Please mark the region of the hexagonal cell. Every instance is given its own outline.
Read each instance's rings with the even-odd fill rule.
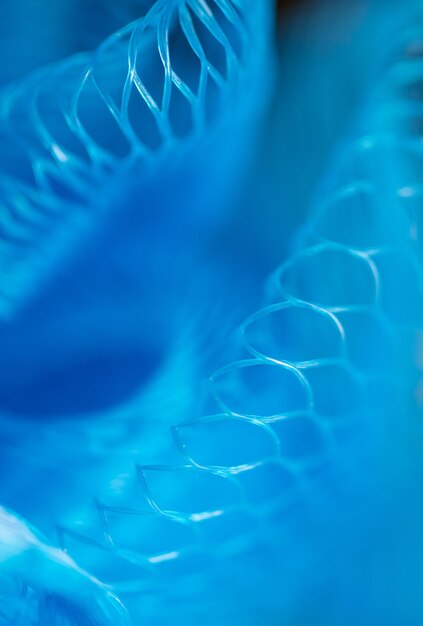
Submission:
[[[245,418],[234,418],[224,415],[219,415],[203,419],[198,421],[180,425],[176,430],[176,435],[186,455],[197,464],[208,467],[236,467],[242,465],[253,465],[276,454],[277,448],[276,442],[272,436],[272,432],[266,427]]]
[[[328,204],[323,207],[316,219],[315,226],[317,233],[323,238],[350,247],[355,250],[367,251],[379,249],[408,239],[408,221],[399,200],[391,194],[383,193],[381,189],[376,190],[369,186],[357,185],[340,193]]]
[[[139,468],[140,479],[144,486],[147,496],[155,506],[162,511],[180,513],[182,517],[191,515],[198,516],[216,513],[224,510],[240,500],[240,493],[235,483],[230,479],[209,471],[188,467],[171,467],[152,466],[144,468]]]
[[[125,33],[121,33],[119,37],[111,37],[105,40],[101,47],[101,55],[97,55],[93,67],[93,77],[107,104],[116,111],[121,111],[122,103],[122,97],[128,78],[128,48],[134,29],[127,29]],[[151,46],[151,37],[148,42]]]
[[[234,55],[241,61],[243,61],[246,44],[246,39],[245,34],[246,29],[241,12],[235,4],[228,3],[224,3],[214,0],[211,6],[214,18],[221,29],[226,39],[226,44],[227,54]]]
[[[149,557],[177,552],[183,548],[188,547],[194,543],[196,538],[191,526],[156,513],[139,513],[126,510],[109,510],[104,511],[105,528],[113,543],[118,550],[128,550]]]
[[[307,250],[296,257],[282,269],[279,279],[279,284],[283,291],[291,297],[320,306],[335,309],[350,306],[368,305],[375,301],[377,293],[377,275],[374,267],[368,258],[360,254],[326,245]]]
[[[159,128],[157,115],[155,113],[155,107],[150,105],[149,101],[143,98],[138,90],[133,85],[127,104],[126,115],[128,130],[132,130],[137,148],[150,150],[154,151],[159,149],[163,143],[162,128]]]
[[[83,72],[83,67],[75,63],[75,67],[67,67],[66,71],[62,71],[58,80],[54,82],[54,86],[47,84],[38,93],[36,105],[42,124],[43,132],[39,127],[38,131],[44,143],[50,143],[50,149],[60,166],[59,170],[63,176],[63,164],[66,163],[67,168],[83,165],[77,170],[83,179],[92,168],[87,150],[82,137],[72,129],[72,120],[64,114],[63,106],[64,100],[70,100],[69,95],[64,88],[63,82],[73,85]]]
[[[190,42],[190,38],[187,37],[187,31],[191,35],[188,24],[183,20],[178,28],[177,25],[169,34],[169,54],[172,70],[181,81],[190,89],[193,94],[197,94],[200,87],[201,73],[207,69],[201,62],[193,47]]]
[[[309,306],[293,305],[285,303],[267,308],[249,319],[245,324],[243,330],[246,343],[252,352],[275,360],[297,364],[307,363],[341,356],[343,349],[343,342],[342,331],[336,319],[329,313],[320,309]]]
[[[84,82],[77,101],[77,109],[76,113],[84,131],[89,138],[89,143],[98,150],[107,153],[109,157],[122,159],[128,156],[130,149],[130,145],[122,130],[121,126],[116,120],[110,108],[105,102],[91,74]]]
[[[199,6],[192,6],[189,10],[190,17],[204,55],[208,67],[212,67],[224,79],[227,75],[227,52],[223,44],[219,39],[219,34],[217,22],[203,11]]]
[[[288,366],[262,362],[257,360],[239,362],[225,368],[216,373],[211,379],[213,392],[221,406],[230,413],[247,416],[270,417],[306,409],[310,404],[309,392],[306,384],[300,374],[295,368]]]
[[[135,28],[134,33],[131,39],[127,52],[128,74],[133,73],[134,80],[139,80],[142,84],[148,101],[153,100],[160,110],[162,102],[165,86],[167,69],[164,64],[158,44],[160,34],[155,26],[150,26],[145,29],[142,25],[141,28]]]

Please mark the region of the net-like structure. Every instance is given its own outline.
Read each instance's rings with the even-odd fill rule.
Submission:
[[[115,588],[128,597],[140,622],[157,623],[167,619],[225,619],[233,623],[260,623],[261,614],[278,615],[314,582],[309,563],[321,563],[321,545],[344,554],[346,536],[353,545],[372,510],[368,503],[382,487],[394,444],[398,463],[406,453],[404,433],[412,428],[418,378],[414,358],[415,334],[422,322],[421,268],[416,253],[419,183],[410,164],[419,165],[421,146],[419,134],[406,135],[404,124],[398,124],[392,112],[406,107],[408,125],[419,106],[405,102],[395,76],[406,68],[413,81],[418,80],[420,60],[408,51],[407,56],[389,69],[363,115],[359,130],[339,155],[303,237],[298,253],[279,269],[270,282],[269,305],[248,319],[240,329],[246,355],[215,373],[210,380],[213,414],[173,426],[171,433],[180,458],[169,452],[163,455],[163,464],[143,464],[141,451],[136,476],[125,476],[120,487],[96,502],[103,538],[90,543],[93,567],[100,564],[98,554],[102,549],[128,565],[127,576]],[[63,529],[63,543],[84,559],[83,538],[73,530]],[[330,528],[340,534],[333,546]],[[331,552],[330,561],[336,568],[336,559]],[[344,524],[345,535],[338,530]]]
[[[198,159],[208,166],[202,173],[203,186],[214,187],[213,165],[207,163],[220,145],[220,158],[214,167],[223,171],[225,181],[239,171],[266,95],[270,73],[269,50],[270,2],[257,3],[247,1],[159,0],[158,2],[138,2],[141,18],[114,34],[93,53],[79,55],[35,73],[26,80],[7,89],[0,97],[1,154],[0,211],[0,313],[3,327],[14,321],[17,311],[41,291],[45,277],[54,273],[62,260],[78,253],[110,213],[122,211],[122,196],[130,186],[132,192],[163,173],[161,184],[173,185],[167,174],[175,164],[188,162],[187,168],[198,166]],[[69,492],[68,504],[82,498],[78,486],[87,485],[91,500],[97,489],[88,477],[95,464],[103,482],[109,463],[132,463],[134,451],[128,449],[128,440],[145,431],[138,423],[136,432],[129,429],[139,419],[139,406],[131,407],[129,428],[127,407],[123,407],[121,420],[114,411],[104,418],[115,434],[106,427],[98,440],[91,427],[61,424],[58,431],[29,423],[21,428],[17,449],[13,423],[8,415],[3,420],[5,443],[3,463],[11,462],[17,471],[11,489],[19,494],[18,484],[29,462],[34,476],[46,478],[37,461],[50,472],[57,461],[56,451],[63,446],[60,463],[69,467],[68,453],[82,455]],[[97,623],[99,619],[86,603],[79,601],[77,588],[73,604],[58,596],[49,598],[49,589],[33,591],[29,578],[23,572],[23,583],[6,580],[1,589],[3,623]],[[193,201],[187,189],[182,219],[189,223],[188,206]],[[106,458],[120,440],[118,459]],[[108,551],[100,561],[114,567]],[[140,211],[148,214],[149,206],[140,206]],[[175,395],[168,399],[175,411]],[[160,446],[161,435],[153,439]],[[148,408],[154,412],[154,401]],[[34,446],[40,451],[33,456]]]
[[[1,212],[1,279],[0,288],[1,316],[7,318],[38,289],[42,276],[51,273],[60,258],[80,247],[85,232],[93,224],[100,225],[111,205],[116,207],[122,194],[122,184],[129,186],[128,179],[140,185],[157,165],[170,158],[173,162],[199,139],[224,131],[227,138],[228,119],[236,143],[239,123],[254,125],[253,118],[266,91],[266,37],[270,4],[241,1],[161,0],[140,4],[141,18],[113,34],[93,53],[81,54],[35,73],[29,78],[7,89],[0,98],[1,147],[0,160],[2,175],[0,192]],[[260,83],[260,88],[253,93],[246,87]]]
[[[400,465],[417,400],[418,373],[414,360],[415,335],[422,325],[421,270],[418,247],[421,238],[419,222],[421,209],[419,171],[421,144],[418,125],[420,110],[421,39],[414,40],[386,72],[353,137],[338,154],[295,255],[276,272],[269,284],[267,305],[242,324],[239,351],[232,362],[211,375],[201,417],[192,417],[165,430],[162,422],[141,433],[123,411],[114,413],[115,430],[102,433],[111,441],[98,443],[99,423],[86,426],[97,443],[74,471],[82,495],[101,479],[104,487],[91,494],[95,501],[89,508],[75,506],[53,518],[56,523],[61,546],[85,569],[110,586],[127,607],[135,624],[161,625],[165,623],[242,624],[289,623],[319,581],[348,562],[349,550],[354,552],[386,478],[386,461],[394,447]]]

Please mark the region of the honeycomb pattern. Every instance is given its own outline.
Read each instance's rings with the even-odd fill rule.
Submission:
[[[137,466],[136,476],[127,476],[128,485],[96,503],[103,533],[90,544],[93,553],[87,564],[102,580],[105,572],[97,553],[104,550],[110,559],[124,559],[128,567],[118,566],[123,580],[107,578],[131,609],[137,623],[160,624],[168,618],[211,623],[220,618],[230,623],[260,623],[259,613],[267,606],[284,607],[297,581],[308,577],[307,548],[317,554],[316,541],[307,544],[311,521],[325,511],[339,522],[344,494],[349,507],[353,506],[355,474],[367,482],[384,456],[378,445],[382,433],[395,427],[396,411],[406,420],[401,400],[414,391],[416,380],[413,358],[414,333],[422,321],[421,269],[414,243],[418,242],[414,213],[409,211],[405,189],[415,189],[405,150],[409,147],[402,128],[385,115],[391,101],[398,102],[398,90],[389,77],[398,70],[395,63],[362,117],[361,133],[341,153],[303,235],[299,251],[276,271],[269,284],[269,304],[246,320],[241,329],[243,358],[220,369],[209,378],[210,402],[217,412],[173,426],[172,435],[181,463]],[[80,558],[87,556],[82,536],[62,528],[63,545]],[[222,593],[222,580],[229,581],[231,598]],[[358,493],[362,496],[366,485],[359,479]],[[259,572],[265,572],[265,584],[260,586]],[[281,571],[285,587],[280,590]],[[315,541],[324,538],[311,533]],[[416,161],[420,153],[414,145]]]
[[[267,2],[257,4],[244,0],[156,0],[144,16],[108,38],[94,53],[78,55],[39,72],[4,92],[0,98],[0,165],[2,172],[0,191],[0,262],[2,269],[0,288],[0,316],[7,317],[37,289],[42,276],[51,272],[61,257],[79,245],[91,223],[101,220],[116,192],[114,180],[125,180],[135,166],[138,182],[169,155],[173,160],[199,137],[225,124],[234,110],[245,122],[257,103],[257,95],[249,95],[246,87],[262,74],[264,30],[255,26],[263,22],[268,11]]]
[[[368,480],[384,453],[373,447],[383,429],[389,431],[404,393],[412,393],[416,383],[413,359],[413,333],[421,325],[422,301],[417,214],[419,185],[406,154],[418,165],[421,147],[413,119],[419,108],[407,105],[406,125],[413,124],[411,137],[392,118],[392,102],[402,104],[395,63],[363,116],[362,133],[344,148],[308,224],[298,252],[276,271],[270,282],[268,304],[241,326],[242,356],[210,376],[208,405],[216,411],[175,425],[161,464],[144,464],[141,457],[134,472],[119,475],[113,485],[96,499],[95,506],[58,525],[61,545],[88,571],[113,587],[132,614],[135,624],[196,623],[259,624],[269,606],[281,609],[310,570],[310,550],[319,562],[319,520],[326,524],[329,513],[339,525],[343,500],[351,508],[354,474]],[[406,53],[407,76],[414,81],[419,71],[420,47],[414,44]],[[359,481],[360,496],[366,485]],[[346,537],[340,535],[338,549]]]

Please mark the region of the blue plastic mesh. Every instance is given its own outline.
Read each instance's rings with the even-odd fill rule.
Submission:
[[[66,440],[67,448],[57,453],[67,465],[80,438],[86,449],[73,471],[68,510],[54,511],[61,544],[83,568],[111,586],[131,612],[135,624],[193,623],[264,624],[291,618],[292,609],[315,585],[324,557],[334,569],[359,544],[361,531],[384,478],[384,461],[394,441],[400,459],[408,407],[415,407],[416,369],[413,359],[414,335],[422,320],[421,270],[415,243],[419,243],[419,172],[421,140],[418,134],[419,104],[409,95],[421,69],[419,52],[411,45],[404,60],[391,66],[363,117],[356,137],[341,150],[301,241],[298,253],[279,269],[270,282],[267,306],[248,319],[241,328],[242,341],[235,361],[211,375],[203,417],[189,419],[164,430],[167,424],[133,425],[137,405],[104,415],[101,428],[97,425],[59,426],[61,432],[35,431],[21,454],[28,457],[32,447],[46,449]],[[103,163],[104,150],[95,145],[95,162]],[[73,506],[79,496],[81,508]]]
[[[3,317],[11,316],[19,302],[24,302],[37,289],[42,276],[52,272],[60,257],[79,246],[88,227],[95,222],[97,229],[112,205],[115,209],[122,194],[122,181],[127,180],[126,186],[147,180],[152,170],[170,158],[174,164],[180,155],[208,135],[227,134],[228,123],[236,144],[240,123],[249,124],[260,99],[260,93],[252,94],[245,88],[267,74],[263,67],[266,46],[264,23],[268,21],[269,4],[227,0],[213,0],[207,3],[196,0],[162,0],[139,5],[146,15],[109,37],[94,53],[77,55],[65,61],[37,72],[28,79],[6,90],[0,100],[1,148],[1,255],[0,312]],[[266,81],[262,78],[260,92],[266,93]]]
[[[417,383],[414,355],[415,334],[422,322],[421,268],[415,252],[416,222],[406,203],[416,182],[403,151],[410,147],[402,126],[393,123],[389,108],[399,101],[396,81],[393,89],[390,76],[399,70],[396,63],[376,92],[361,121],[359,134],[340,152],[304,234],[298,253],[280,268],[270,282],[269,305],[248,319],[240,329],[246,352],[240,351],[240,360],[222,368],[210,377],[211,400],[205,404],[217,413],[178,424],[170,430],[180,459],[172,445],[158,455],[163,463],[144,463],[143,449],[136,450],[137,474],[121,474],[117,486],[99,495],[96,508],[102,536],[89,541],[90,551],[84,547],[83,535],[75,526],[62,528],[63,545],[103,576],[99,553],[107,551],[124,578],[114,586],[130,606],[137,623],[159,624],[170,620],[257,624],[291,615],[291,611],[315,584],[315,572],[327,558],[334,568],[354,550],[384,486],[393,443],[399,465],[405,453]],[[420,158],[420,138],[412,137],[416,159]],[[413,78],[418,67],[411,62]]]

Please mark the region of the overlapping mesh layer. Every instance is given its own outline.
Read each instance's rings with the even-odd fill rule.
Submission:
[[[382,444],[381,434],[396,438],[397,454],[402,454],[397,420],[407,420],[407,407],[414,405],[415,369],[413,362],[414,333],[421,325],[421,273],[414,246],[418,230],[415,215],[418,203],[408,212],[408,199],[418,200],[416,180],[403,151],[410,152],[418,165],[421,147],[415,133],[410,138],[393,120],[392,112],[404,105],[395,75],[401,65],[395,65],[363,118],[364,132],[342,151],[304,236],[298,253],[277,271],[270,284],[268,305],[243,323],[239,359],[212,375],[206,409],[214,413],[175,425],[169,433],[156,433],[135,446],[132,433],[104,476],[106,485],[89,511],[75,509],[58,521],[60,541],[81,566],[111,585],[127,605],[136,624],[193,623],[200,619],[202,623],[259,624],[280,620],[282,611],[314,584],[322,549],[335,568],[337,561],[330,549],[345,556],[345,537],[352,546],[364,521],[353,505],[360,501],[364,517],[368,513],[366,496],[380,484],[386,440]],[[419,59],[405,61],[414,81],[420,68]],[[161,456],[157,463],[144,462],[154,443]],[[99,464],[95,461],[80,468],[81,476],[96,473]],[[419,109],[414,103],[407,111],[406,122],[411,122]],[[345,536],[338,530],[346,518]],[[339,538],[328,537],[336,527]]]
[[[2,623],[48,624],[56,623],[57,614],[61,615],[61,623],[88,623],[106,626],[108,623],[118,626],[128,626],[129,620],[126,610],[110,591],[98,581],[82,570],[62,551],[50,545],[22,519],[0,506],[0,554],[2,565],[2,577],[0,581],[0,597],[2,604]],[[16,602],[16,595],[20,601]]]
[[[79,243],[87,228],[99,226],[110,204],[121,206],[115,197],[132,177],[138,184],[187,155],[191,147],[203,148],[210,159],[210,142],[225,147],[228,159],[223,156],[218,165],[223,170],[233,150],[243,150],[265,95],[268,72],[267,37],[271,8],[269,2],[257,3],[246,0],[160,0],[149,3],[152,9],[145,16],[112,36],[93,54],[83,54],[41,71],[5,92],[0,101],[1,150],[0,215],[0,318],[12,317],[19,305],[28,301],[40,287],[42,276],[55,270],[62,255],[80,250]],[[90,502],[95,491],[88,474],[92,477],[93,459],[102,480],[115,471],[106,467],[112,460],[97,457],[122,443],[116,464],[132,464],[134,452],[128,444],[129,428],[124,424],[99,437],[83,425],[80,439],[78,429],[48,429],[47,440],[42,426],[21,430],[18,457],[14,457],[18,477],[29,462],[35,475],[40,469],[33,453],[33,446],[48,452],[41,463],[57,460],[57,451],[63,443],[67,452],[59,453],[60,463],[69,464],[69,450],[81,452],[79,467],[75,467],[74,478],[85,493],[91,489]],[[4,623],[44,624],[48,603],[48,623],[98,623],[88,606],[85,614],[73,611],[73,617],[65,617],[59,597],[50,602],[43,593],[27,591],[27,579],[11,586],[7,580],[1,589]],[[117,574],[110,550],[97,562]],[[5,418],[3,435],[14,441],[14,426]],[[230,179],[244,154],[223,173]],[[68,496],[71,506],[82,496],[78,488]],[[246,89],[259,79],[260,90]],[[207,184],[213,185],[213,178],[207,169]],[[145,10],[147,2],[140,1],[140,12]],[[129,418],[123,407],[121,419]],[[152,438],[160,444],[161,434]],[[136,419],[132,408],[131,423]]]
[[[404,154],[410,147],[418,164],[421,149],[417,135],[409,139],[391,117],[391,107],[401,105],[396,82],[390,83],[403,62],[393,66],[363,117],[360,135],[342,150],[305,232],[299,252],[276,272],[270,284],[268,305],[243,323],[241,358],[210,376],[210,406],[215,413],[173,426],[169,451],[160,453],[164,464],[143,464],[143,449],[137,451],[137,472],[120,475],[115,486],[99,495],[93,520],[60,528],[63,545],[101,578],[111,582],[131,609],[137,623],[160,624],[169,619],[214,623],[219,618],[231,623],[262,623],[264,612],[277,616],[315,583],[312,566],[320,563],[322,549],[336,568],[335,550],[345,556],[345,542],[354,545],[369,513],[367,505],[383,482],[384,461],[394,440],[397,458],[402,457],[401,433],[409,428],[409,412],[415,401],[416,377],[414,359],[415,332],[422,322],[421,270],[414,248],[417,230],[414,214],[406,208],[410,197],[416,200],[414,175]],[[414,79],[419,68],[418,61],[407,61]],[[345,536],[338,528],[344,524]]]
[[[214,132],[231,118],[233,127],[238,126],[232,115],[247,123],[260,100],[260,91],[253,93],[246,88],[265,72],[263,68],[268,3],[253,3],[246,0],[160,0],[148,3],[151,8],[145,16],[111,36],[92,54],[82,54],[36,73],[30,78],[4,92],[0,100],[1,166],[0,260],[2,271],[0,286],[0,316],[12,315],[19,301],[23,302],[35,291],[42,275],[52,271],[61,255],[78,247],[85,228],[94,222],[99,224],[108,206],[120,204],[125,173],[136,165],[130,176],[140,184],[154,165],[166,158],[174,160],[198,138]],[[140,13],[147,6],[141,2]]]

